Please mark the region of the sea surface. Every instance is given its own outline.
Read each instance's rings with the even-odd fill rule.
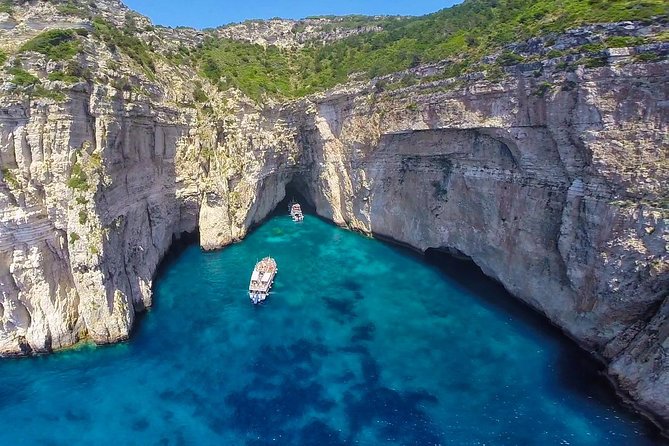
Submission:
[[[45,357],[0,361],[0,445],[328,445],[349,444],[372,445],[652,445],[660,441],[655,430],[619,403],[595,364],[570,341],[469,264],[443,259],[427,260],[407,250],[348,232],[307,214],[305,221],[297,225],[286,216],[275,216],[256,230],[243,242],[215,253],[204,253],[194,244],[179,250],[164,264],[156,281],[155,306],[142,318],[129,343],[105,347],[85,346]],[[248,281],[255,262],[267,254],[275,257],[280,267],[272,295],[263,306],[253,306],[247,296]]]

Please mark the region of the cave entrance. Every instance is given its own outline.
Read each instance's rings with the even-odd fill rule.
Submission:
[[[301,206],[304,213],[316,214],[316,210],[313,196],[307,181],[299,175],[295,175],[285,187],[285,197],[276,207],[272,215],[281,215],[287,213],[289,204],[292,200],[298,202]]]

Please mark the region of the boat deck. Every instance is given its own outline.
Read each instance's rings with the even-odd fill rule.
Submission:
[[[270,257],[266,257],[256,264],[249,285],[249,296],[254,303],[257,303],[265,300],[268,295],[273,284],[273,281],[277,271],[277,265],[275,260]]]
[[[289,211],[291,216],[293,220],[294,221],[298,222],[303,220],[304,218],[303,212],[302,212],[300,204],[296,203],[294,203],[289,207]]]

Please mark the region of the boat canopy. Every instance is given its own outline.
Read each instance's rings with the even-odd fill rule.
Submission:
[[[262,278],[262,282],[269,282],[271,279],[271,273],[264,273]]]
[[[259,276],[259,271],[255,270],[254,269],[251,280],[254,281],[258,281],[260,277]]]

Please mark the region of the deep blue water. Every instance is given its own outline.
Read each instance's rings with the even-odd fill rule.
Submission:
[[[471,267],[452,262],[432,264],[407,251],[340,229],[307,214],[304,224],[294,224],[287,216],[275,217],[256,230],[242,243],[215,253],[204,253],[192,244],[166,263],[156,284],[155,307],[143,318],[129,343],[105,347],[89,346],[40,358],[0,361],[0,445],[35,444],[155,445],[257,444],[324,445],[334,444],[579,445],[647,445],[659,441],[648,425],[617,403],[585,354]],[[279,270],[273,294],[264,306],[253,307],[245,291],[254,262],[269,253],[278,260]]]

